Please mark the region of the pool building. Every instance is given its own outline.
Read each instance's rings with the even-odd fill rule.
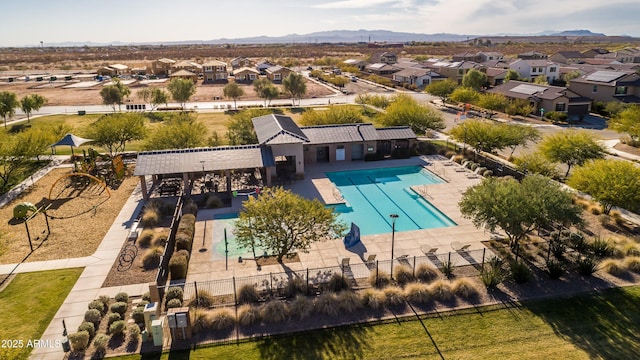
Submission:
[[[196,186],[196,180],[207,179],[207,175],[221,174],[214,179],[221,179],[222,184],[215,183],[215,191],[219,189],[230,194],[234,186],[234,175],[238,173],[249,174],[248,178],[255,180],[248,186],[264,185],[269,186],[276,182],[289,181],[294,178],[304,178],[305,165],[319,163],[334,163],[352,161],[363,161],[370,157],[375,158],[389,157],[396,154],[408,153],[416,139],[416,134],[407,126],[376,128],[370,123],[307,126],[299,127],[290,116],[271,114],[251,119],[258,139],[258,144],[238,146],[226,146],[206,148],[179,149],[139,152],[134,173],[140,177],[144,199],[149,199],[151,189],[147,189],[146,177],[151,175],[153,185],[164,186],[163,181],[170,180],[172,185],[168,188],[180,187],[184,194],[190,195]],[[215,180],[206,180],[207,188]]]

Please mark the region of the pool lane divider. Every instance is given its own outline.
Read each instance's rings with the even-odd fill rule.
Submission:
[[[367,177],[384,195],[386,197],[404,214],[413,222],[418,229],[422,229],[422,227],[408,214],[401,208],[397,202],[390,197],[383,189],[381,189],[377,182],[372,179],[368,176]]]

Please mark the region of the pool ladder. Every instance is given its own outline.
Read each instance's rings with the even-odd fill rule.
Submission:
[[[339,202],[344,202],[344,199],[342,195],[338,189],[334,187],[333,190],[333,195],[335,199]]]

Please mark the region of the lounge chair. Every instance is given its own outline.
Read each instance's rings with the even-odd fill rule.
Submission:
[[[428,256],[429,255],[434,255],[438,249],[439,248],[434,248],[427,246],[423,246],[422,245],[421,250],[424,254]]]
[[[350,267],[349,266],[350,258],[343,258],[341,262],[341,268],[345,269]]]
[[[376,259],[376,255],[374,254],[370,254],[365,261],[366,265],[367,264],[373,263]]]

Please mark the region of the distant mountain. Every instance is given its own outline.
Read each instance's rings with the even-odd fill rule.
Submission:
[[[589,30],[568,30],[560,32],[551,34],[551,36],[606,36],[605,34],[601,33],[594,33]]]

